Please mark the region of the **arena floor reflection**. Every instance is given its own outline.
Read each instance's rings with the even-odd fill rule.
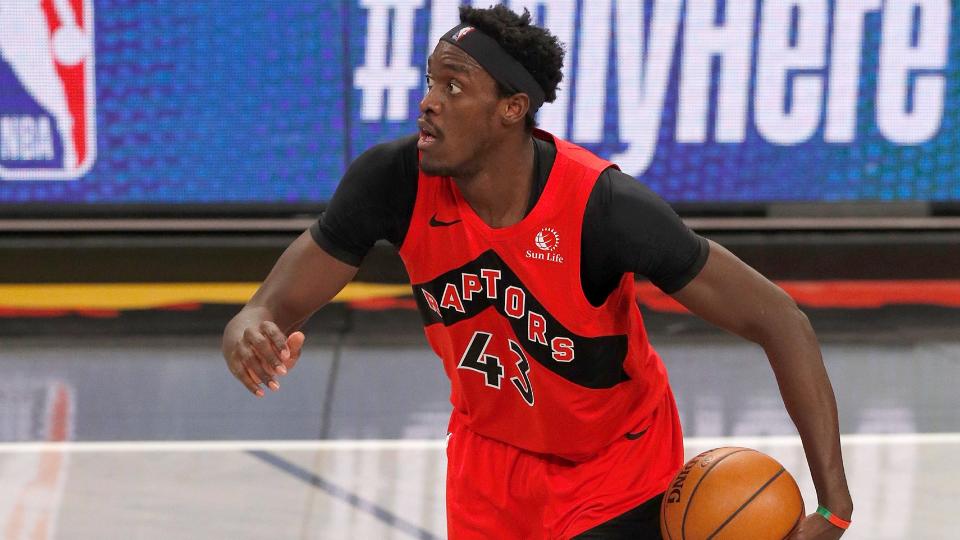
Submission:
[[[445,538],[443,499],[444,435],[448,386],[437,361],[425,347],[312,347],[278,393],[256,400],[227,376],[214,338],[189,337],[104,339],[5,339],[0,357],[7,378],[0,386],[0,525],[5,538]],[[826,342],[823,352],[839,399],[847,470],[856,505],[854,524],[845,539],[951,538],[953,508],[960,499],[955,457],[960,445],[959,397],[952,387],[960,371],[960,343],[941,341],[876,345]],[[718,446],[748,446],[768,453],[781,461],[799,482],[809,511],[817,501],[801,448],[760,350],[719,338],[710,342],[664,341],[657,345],[667,364],[686,431],[687,456]]]

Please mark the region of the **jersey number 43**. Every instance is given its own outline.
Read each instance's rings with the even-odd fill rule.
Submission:
[[[499,389],[505,373],[498,356],[485,353],[493,334],[477,331],[473,335],[459,363],[457,368],[475,371],[484,375],[486,386]],[[530,365],[526,356],[519,344],[512,340],[508,339],[509,350],[516,356],[516,367],[521,377],[511,377],[510,381],[529,407],[534,405],[534,395],[529,376]]]

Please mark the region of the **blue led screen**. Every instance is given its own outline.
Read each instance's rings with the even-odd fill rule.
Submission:
[[[348,162],[371,145],[414,132],[426,59],[438,36],[457,23],[458,0],[380,0],[293,2],[82,0],[0,0],[0,206],[29,203],[182,205],[320,203],[330,198]],[[781,1],[667,0],[520,0],[507,3],[517,11],[526,7],[567,45],[567,57],[559,99],[539,112],[541,127],[609,158],[670,201],[680,203],[761,203],[781,201],[960,201],[960,4],[942,0],[785,0]]]

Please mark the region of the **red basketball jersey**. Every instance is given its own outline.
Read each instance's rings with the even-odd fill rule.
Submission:
[[[662,362],[649,343],[635,299],[633,274],[626,274],[603,305],[595,308],[585,297],[580,280],[581,234],[587,201],[600,172],[613,165],[568,142],[553,137],[558,153],[542,195],[530,213],[515,225],[497,229],[487,226],[473,211],[450,178],[419,175],[417,196],[410,226],[400,251],[425,325],[425,333],[451,381],[453,414],[477,433],[534,452],[552,454],[579,462],[627,433],[644,429],[647,416],[661,400],[668,379]],[[539,130],[536,135],[549,140],[552,136]]]

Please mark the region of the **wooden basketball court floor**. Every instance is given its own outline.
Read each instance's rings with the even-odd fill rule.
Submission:
[[[448,387],[438,362],[425,346],[310,343],[299,367],[282,381],[281,391],[256,400],[229,376],[220,357],[217,336],[73,338],[2,338],[0,358],[0,538],[114,539],[319,539],[444,538],[444,442]],[[960,337],[928,339],[824,341],[823,350],[839,401],[845,458],[856,508],[848,539],[960,538],[956,508],[960,498],[960,428],[958,384],[960,372]],[[718,446],[748,446],[770,453],[784,464],[800,483],[808,511],[817,506],[803,453],[760,349],[722,336],[677,340],[652,337],[668,368],[685,429],[687,456]]]

